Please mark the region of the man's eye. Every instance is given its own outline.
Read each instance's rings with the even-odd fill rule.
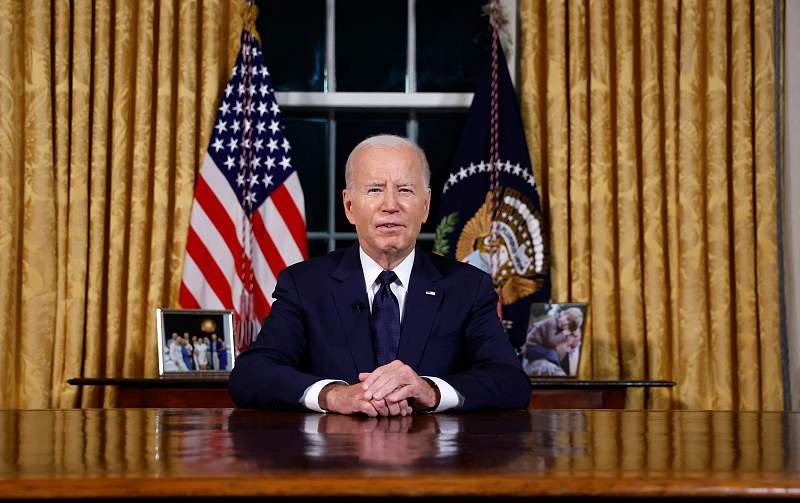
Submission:
[[[376,187],[372,187],[374,188],[369,188],[367,192],[370,193],[377,193],[381,192],[381,189]]]

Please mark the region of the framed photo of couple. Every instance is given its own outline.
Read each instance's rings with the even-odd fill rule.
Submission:
[[[582,349],[585,342],[583,338],[583,328],[587,313],[587,304],[567,303],[560,304],[546,303],[533,303],[525,341],[520,350],[522,366],[528,377],[577,377]]]
[[[156,319],[159,359],[159,375],[202,375],[228,373],[233,367],[234,361],[233,310],[163,309],[159,307],[156,311]]]

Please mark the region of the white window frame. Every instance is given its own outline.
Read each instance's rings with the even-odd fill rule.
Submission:
[[[419,110],[447,109],[466,110],[471,104],[473,93],[456,92],[450,93],[416,92],[416,0],[407,0],[408,16],[406,72],[407,76],[405,92],[337,92],[335,59],[336,49],[335,22],[336,0],[326,0],[326,59],[324,92],[276,92],[276,98],[282,109],[302,110],[306,109],[327,111],[328,117],[327,159],[328,179],[328,213],[327,230],[306,232],[309,240],[327,240],[329,251],[335,249],[337,240],[356,240],[356,232],[336,232],[336,205],[341,204],[337,188],[336,171],[336,111],[349,109],[368,110],[403,110],[409,113],[405,135],[414,141],[418,141],[418,124],[415,113]],[[504,28],[504,40],[512,42],[505,48],[512,82],[516,83],[517,67],[518,13],[518,0],[500,0],[500,7],[507,24]],[[419,240],[428,241],[433,239],[433,233],[420,233]]]

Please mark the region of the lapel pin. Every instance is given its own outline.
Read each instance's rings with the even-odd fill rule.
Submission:
[[[436,292],[431,290],[424,291],[426,295],[435,296],[436,294]]]

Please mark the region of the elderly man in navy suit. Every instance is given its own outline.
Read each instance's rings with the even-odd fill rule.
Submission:
[[[465,411],[490,408],[521,408],[528,405],[531,387],[497,317],[497,299],[490,277],[477,268],[416,249],[416,240],[430,207],[430,172],[424,152],[409,139],[381,134],[364,140],[354,148],[347,160],[343,201],[346,216],[356,229],[359,245],[287,267],[279,276],[270,313],[255,343],[237,359],[228,384],[233,401],[240,407],[304,408],[324,412],[378,416],[408,415],[415,411]]]

